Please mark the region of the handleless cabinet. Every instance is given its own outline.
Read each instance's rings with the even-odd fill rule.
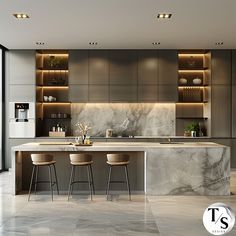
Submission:
[[[10,85],[35,85],[35,55],[36,55],[34,50],[11,50],[10,52],[9,50],[10,69]]]
[[[135,50],[113,50],[109,51],[109,58],[110,64],[109,68],[110,78],[110,85],[137,85],[137,51]]]
[[[89,62],[88,55],[88,51],[86,50],[72,50],[70,51],[69,52],[69,84],[88,84],[89,79],[88,76],[88,60]]]

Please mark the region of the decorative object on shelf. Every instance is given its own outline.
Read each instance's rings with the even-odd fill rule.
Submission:
[[[193,80],[193,84],[196,85],[200,85],[202,83],[202,79],[197,77],[198,78],[194,78]]]
[[[78,131],[79,133],[82,137],[82,142],[84,145],[86,138],[88,132],[92,127],[85,123],[79,122],[76,124],[76,127],[78,127],[77,133]]]
[[[49,101],[49,97],[47,96],[43,96],[45,102],[48,102]]]
[[[195,122],[191,122],[193,123],[189,123],[187,126],[185,131],[189,132],[191,133],[191,137],[195,137],[199,136],[199,130],[200,132],[199,124]]]
[[[179,84],[183,85],[187,84],[187,79],[185,78],[180,78],[179,80]]]

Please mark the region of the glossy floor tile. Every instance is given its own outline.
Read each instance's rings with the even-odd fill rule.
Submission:
[[[127,195],[112,195],[112,201],[106,201],[105,195],[96,195],[93,201],[89,201],[89,196],[85,195],[80,196],[76,195],[68,202],[66,195],[56,195],[52,204],[50,195],[40,194],[36,195],[32,194],[31,202],[27,202],[27,194],[13,196],[10,194],[11,186],[11,181],[9,172],[0,174],[0,235],[8,236],[35,235],[60,235],[79,235],[83,236],[94,235],[103,235],[107,236],[124,235],[140,235],[183,236],[187,235],[196,236],[209,235],[202,224],[202,216],[205,209],[208,205],[217,202],[222,202],[230,206],[236,211],[236,196],[222,197],[182,196],[154,196],[132,195],[132,201],[129,201]],[[236,235],[236,228],[227,235]]]

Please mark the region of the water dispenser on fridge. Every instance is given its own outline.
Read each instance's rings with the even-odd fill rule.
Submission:
[[[10,138],[34,138],[35,136],[35,103],[33,102],[10,102],[10,111],[9,134]]]

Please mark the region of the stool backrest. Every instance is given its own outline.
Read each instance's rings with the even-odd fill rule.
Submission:
[[[32,162],[48,162],[53,161],[53,156],[49,154],[31,154],[31,158]]]
[[[107,154],[107,161],[110,162],[125,162],[129,161],[129,155],[127,154]]]
[[[92,161],[92,155],[88,154],[70,154],[70,161],[73,162],[88,162]]]

